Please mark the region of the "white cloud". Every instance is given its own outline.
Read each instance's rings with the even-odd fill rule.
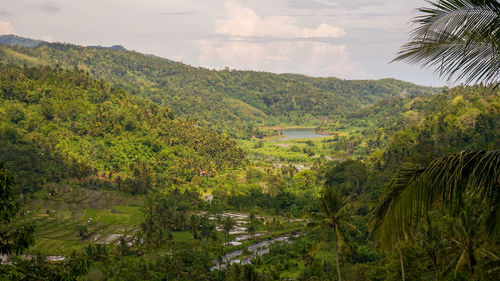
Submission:
[[[316,28],[302,28],[294,24],[292,18],[287,16],[272,16],[264,18],[259,16],[255,11],[242,5],[235,0],[225,0],[225,8],[228,18],[224,19],[217,19],[215,22],[215,33],[225,35],[243,37],[267,37],[290,38],[326,38],[339,37],[345,34],[344,29],[324,23],[322,23]]]
[[[225,0],[225,9],[228,18],[215,20],[215,33],[224,36],[210,40],[199,40],[194,43],[201,49],[197,60],[201,65],[222,69],[227,66],[233,69],[254,70],[282,73],[301,73],[313,76],[333,76],[354,78],[361,75],[352,61],[345,45],[313,41],[309,38],[325,38],[340,37],[346,33],[342,28],[323,23],[315,28],[303,28],[296,25],[290,16],[277,16],[261,17],[253,9],[243,6],[235,0]],[[261,40],[265,37],[272,40]]]
[[[205,40],[197,42],[201,49],[201,54],[198,59],[202,65],[221,69],[227,66],[233,69],[254,70],[267,71],[279,73],[301,73],[313,76],[335,76],[343,78],[357,78],[361,75],[352,61],[349,53],[344,45],[334,45],[326,43],[309,41],[295,42],[286,41],[280,42],[275,41],[266,43],[258,42],[234,41],[220,42],[213,40]]]
[[[48,2],[50,3],[44,3],[38,6],[38,8],[45,12],[50,13],[55,13],[61,10],[61,9],[57,3],[52,3]]]
[[[176,54],[172,56],[172,60],[181,62],[186,58],[186,54],[183,52]]]
[[[345,45],[334,45],[323,43],[313,43],[312,46],[305,46],[309,49],[304,51],[312,50],[311,55],[305,60],[307,60],[301,67],[303,73],[311,73],[312,75],[323,76],[332,76],[342,77],[348,76],[352,77],[358,74],[355,64],[351,60],[350,55]]]
[[[48,42],[54,42],[54,40],[52,36],[50,35],[45,35],[47,36],[43,36],[42,35],[41,40]]]
[[[15,34],[14,29],[11,23],[9,22],[4,21],[0,21],[0,35],[11,34]]]

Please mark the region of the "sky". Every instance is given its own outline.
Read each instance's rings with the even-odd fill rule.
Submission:
[[[0,0],[0,34],[10,34],[53,42],[63,42],[81,45],[122,45],[130,50],[151,54],[196,66],[218,69],[228,67],[232,69],[266,71],[277,73],[298,73],[316,77],[337,77],[343,79],[369,79],[394,78],[429,86],[449,85],[446,81],[438,78],[431,69],[425,69],[402,62],[389,63],[396,55],[400,46],[407,41],[409,32],[412,28],[411,19],[417,15],[416,8],[426,6],[425,0],[174,0],[21,0]]]

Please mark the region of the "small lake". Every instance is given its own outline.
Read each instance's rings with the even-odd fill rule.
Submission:
[[[300,139],[305,138],[314,138],[325,137],[328,135],[322,135],[315,132],[315,129],[311,128],[299,128],[297,129],[284,129],[280,130],[283,136],[279,139],[282,140]]]

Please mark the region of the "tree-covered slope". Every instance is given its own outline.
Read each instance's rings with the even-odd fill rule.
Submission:
[[[44,43],[36,47],[28,48],[13,46],[0,46],[0,61],[11,64],[44,65],[83,69],[99,79],[103,79],[134,94],[147,96],[156,103],[168,106],[179,116],[197,120],[201,124],[209,125],[220,132],[226,132],[236,137],[246,137],[257,134],[259,126],[286,123],[301,124],[319,118],[339,116],[389,97],[434,91],[434,89],[392,79],[351,81],[334,78],[313,78],[300,75],[245,71],[219,71],[193,67],[180,63],[150,55],[146,55],[136,52],[89,48],[66,44]]]
[[[243,153],[230,138],[197,126],[193,122],[176,119],[170,110],[138,95],[133,95],[122,89],[115,88],[101,80],[97,80],[83,71],[73,71],[47,67],[23,67],[0,65],[0,161],[4,163],[15,173],[25,190],[36,189],[48,181],[74,180],[88,182],[91,186],[104,185],[112,186],[135,193],[141,193],[152,186],[187,182],[202,170],[214,174],[236,165],[242,160]]]
[[[459,86],[449,89],[444,87],[440,93],[388,98],[354,112],[347,113],[344,117],[329,120],[321,125],[320,130],[328,132],[348,132],[344,134],[339,134],[325,144],[327,151],[336,158],[342,159],[352,156],[359,158],[381,159],[384,154],[395,161],[388,161],[398,165],[408,156],[414,155],[452,153],[462,149],[496,149],[500,147],[498,128],[500,124],[500,100],[498,88],[479,86]]]
[[[500,101],[500,91],[487,87],[477,86],[461,86],[446,90],[441,94],[423,99],[419,102],[407,102],[405,111],[400,115],[403,120],[411,120],[406,125],[390,135],[390,143],[385,154],[389,160],[403,160],[409,157],[417,158],[423,155],[446,155],[463,150],[494,150],[500,148]]]
[[[0,44],[4,45],[8,45],[24,47],[35,47],[39,45],[44,42],[44,41],[27,38],[22,37],[14,35],[15,34],[9,34],[7,35],[1,35],[0,38]]]

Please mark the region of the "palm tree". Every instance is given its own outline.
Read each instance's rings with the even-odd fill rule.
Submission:
[[[347,235],[347,230],[357,230],[356,227],[348,222],[351,217],[351,213],[349,209],[349,205],[341,198],[337,189],[333,187],[325,187],[319,200],[319,205],[321,212],[318,214],[321,218],[321,226],[333,231],[335,237],[334,242],[338,280],[341,281],[341,276],[339,260],[339,247],[343,245],[350,246],[348,242],[349,242]]]
[[[476,236],[481,229],[478,225],[479,220],[473,213],[470,207],[466,206],[452,225],[453,241],[460,249],[458,257],[456,260],[455,273],[455,279],[458,272],[461,268],[466,266],[470,274],[469,278],[473,281],[474,273],[474,268],[477,262],[476,253],[478,249],[477,243],[475,240]]]
[[[372,213],[373,217],[369,221],[372,233],[380,241],[384,243],[391,243],[405,236],[423,215],[427,214],[437,203],[443,203],[453,209],[463,205],[464,198],[476,197],[483,202],[487,209],[488,215],[486,222],[489,231],[498,230],[500,217],[500,150],[480,151],[462,151],[452,155],[438,158],[431,161],[426,165],[401,170],[389,183],[390,189],[381,199]]]
[[[235,220],[229,215],[228,215],[226,216],[225,216],[221,223],[222,223],[222,228],[226,234],[227,242],[229,242],[230,234],[230,232],[236,224]]]
[[[255,214],[252,212],[251,212],[248,218],[247,225],[247,231],[250,236],[250,238],[254,238],[253,237],[257,229],[257,225],[258,221],[256,218]]]
[[[432,6],[417,9],[421,14],[413,19],[413,23],[418,26],[410,33],[410,41],[402,46],[398,55],[393,61],[398,61],[402,60],[425,67],[435,67],[435,72],[449,80],[458,80],[465,79],[465,83],[476,82],[496,83],[500,81],[500,2],[496,0],[436,0],[427,2]]]

